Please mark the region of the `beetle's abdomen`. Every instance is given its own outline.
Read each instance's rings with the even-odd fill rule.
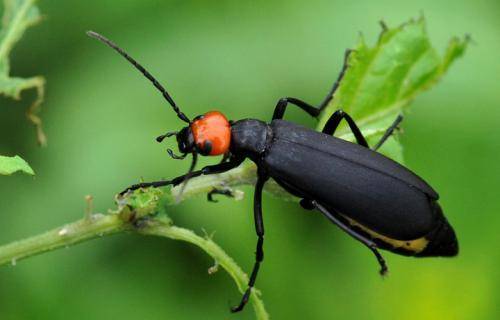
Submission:
[[[283,121],[273,121],[272,128],[274,137],[264,159],[265,165],[271,176],[285,183],[306,198],[313,199],[340,212],[347,217],[382,235],[399,240],[414,240],[426,235],[436,228],[437,219],[433,204],[438,197],[437,193],[416,175],[393,161],[366,148],[308,129]]]
[[[436,219],[436,224],[434,228],[424,236],[411,240],[402,240],[396,239],[379,234],[357,222],[340,214],[337,215],[359,233],[376,242],[379,247],[399,254],[410,256],[422,257],[443,256],[448,257],[457,255],[459,250],[457,238],[453,229],[444,216],[441,208],[437,202],[432,202],[432,209]]]
[[[437,227],[424,237],[430,241],[423,250],[419,252],[416,256],[422,257],[443,256],[451,257],[457,255],[459,251],[458,241],[455,233],[452,227],[447,220],[444,215],[441,208],[436,201],[434,204],[434,211],[437,216],[438,223]]]

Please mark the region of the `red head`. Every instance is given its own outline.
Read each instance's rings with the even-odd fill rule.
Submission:
[[[173,132],[159,137],[160,141],[166,136],[176,135],[179,149],[179,151],[185,155],[189,153],[198,153],[207,156],[213,156],[226,154],[229,150],[231,139],[231,125],[225,116],[221,113],[217,111],[211,111],[197,117],[187,126],[182,129],[178,132]]]

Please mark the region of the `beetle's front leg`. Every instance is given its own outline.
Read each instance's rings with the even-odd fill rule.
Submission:
[[[317,108],[299,99],[288,97],[286,98],[281,98],[278,102],[275,108],[273,115],[272,120],[283,119],[286,109],[286,107],[290,104],[297,106],[302,110],[309,114],[311,116],[316,118],[320,114],[320,109]]]
[[[220,189],[214,188],[209,192],[207,194],[207,199],[209,202],[213,202],[215,203],[219,201],[213,198],[213,195],[219,194],[217,195],[223,195],[228,197],[233,198],[235,197],[233,193],[230,189]]]
[[[311,116],[315,118],[319,115],[324,108],[330,103],[333,98],[333,96],[338,88],[340,83],[343,78],[348,67],[348,59],[350,54],[353,50],[348,49],[345,53],[343,66],[340,73],[327,95],[317,108],[316,107],[299,99],[294,98],[290,97],[280,99],[277,104],[274,111],[272,120],[279,119],[283,119],[288,104],[292,104],[298,107],[307,113]]]
[[[193,178],[198,176],[203,175],[215,174],[225,172],[237,167],[243,162],[244,158],[232,158],[226,162],[204,167],[200,170],[194,171],[190,173],[179,176],[171,180],[163,180],[143,183],[135,184],[120,192],[120,196],[126,193],[140,188],[159,187],[170,185],[176,186],[184,181],[186,177]]]
[[[222,189],[214,187],[212,190],[207,193],[207,200],[210,202],[215,202],[213,203],[219,202],[213,198],[213,195],[217,194],[224,195],[228,197],[235,197],[230,189]],[[224,154],[219,164],[225,163],[231,160],[232,156],[229,152]]]
[[[333,113],[326,123],[322,131],[324,133],[329,135],[333,135],[341,122],[344,118],[347,122],[356,139],[357,143],[365,147],[370,148],[365,138],[361,132],[357,125],[351,117],[346,113],[340,109]]]

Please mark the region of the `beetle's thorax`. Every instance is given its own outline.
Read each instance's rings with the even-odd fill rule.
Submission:
[[[211,111],[195,118],[190,125],[190,131],[193,137],[194,143],[197,151],[203,155],[208,155],[215,156],[224,154],[228,151],[231,139],[231,133],[230,124],[226,117],[221,112],[215,111]]]
[[[231,136],[232,136],[230,149],[233,154],[241,154],[254,160],[260,157],[266,150],[269,141],[271,140],[272,132],[268,124],[262,121],[253,119],[245,119],[234,122],[231,127]]]

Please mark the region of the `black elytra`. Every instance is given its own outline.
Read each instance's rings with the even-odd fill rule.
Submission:
[[[301,199],[300,204],[305,209],[319,211],[329,220],[351,236],[365,245],[374,253],[380,266],[380,274],[387,273],[386,263],[377,249],[383,249],[406,256],[423,257],[439,256],[450,257],[458,254],[458,242],[454,231],[444,215],[437,201],[439,197],[436,191],[421,178],[405,167],[377,152],[378,148],[391,136],[403,118],[399,115],[372,150],[353,119],[341,110],[334,112],[320,132],[283,120],[287,105],[294,105],[316,118],[331,101],[347,69],[350,50],[345,55],[342,71],[323,102],[316,107],[296,98],[283,98],[278,101],[270,123],[254,119],[231,121],[231,141],[229,150],[221,163],[193,171],[197,153],[208,155],[212,145],[205,145],[203,149],[197,149],[190,127],[158,137],[176,135],[182,156],[176,156],[170,151],[172,158],[184,158],[189,152],[193,154],[192,169],[186,174],[173,179],[138,184],[128,187],[122,193],[141,188],[181,184],[194,177],[225,172],[237,167],[247,158],[256,163],[258,175],[254,194],[254,219],[257,236],[256,257],[248,285],[239,305],[232,308],[233,312],[241,311],[248,301],[263,259],[264,228],[262,212],[262,190],[267,180],[272,178],[287,191]],[[89,31],[89,35],[107,44],[120,53],[150,80],[170,104],[181,120],[192,123],[180,110],[166,91],[145,69],[115,44],[97,33]],[[342,119],[346,121],[358,144],[339,139],[333,136]],[[212,194],[232,195],[230,191],[219,191],[215,189],[208,194],[208,199],[213,201]]]

